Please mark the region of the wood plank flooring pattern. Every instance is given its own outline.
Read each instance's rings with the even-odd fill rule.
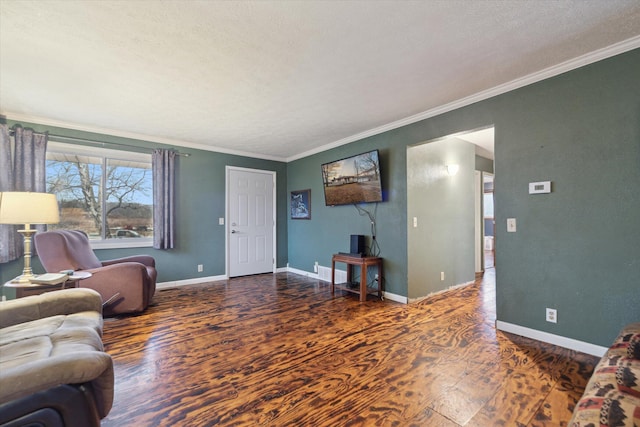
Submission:
[[[495,297],[492,269],[475,284],[436,295],[418,304],[405,305],[370,297],[366,303],[357,302],[358,295],[342,294],[331,295],[328,284],[293,274],[262,275],[159,291],[154,299],[154,305],[141,315],[105,320],[105,349],[113,356],[116,376],[115,404],[103,426],[478,426],[565,426],[595,364],[597,358],[495,330]]]

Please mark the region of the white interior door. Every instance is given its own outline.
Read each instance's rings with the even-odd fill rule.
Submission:
[[[227,232],[228,276],[233,277],[270,272],[274,272],[275,264],[275,176],[275,172],[248,169],[227,167]]]

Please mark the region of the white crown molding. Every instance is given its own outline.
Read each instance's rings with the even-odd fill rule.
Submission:
[[[640,47],[640,35],[567,61],[481,92],[423,112],[336,141],[294,156],[288,157],[285,161],[290,162],[375,135],[411,124],[485,100],[514,90],[564,73],[629,51]]]
[[[47,126],[51,126],[74,130],[124,138],[158,143],[172,146],[188,148],[253,158],[283,162],[287,160],[281,157],[258,154],[239,150],[235,150],[178,140],[167,138],[105,128],[77,124],[40,117],[11,112],[0,111],[0,116],[4,116],[8,119],[16,121],[32,123]]]
[[[104,128],[88,126],[17,113],[0,111],[0,115],[12,120],[28,122],[76,130],[145,141],[181,147],[281,162],[290,162],[372,136],[408,125],[476,103],[552,77],[632,50],[640,47],[640,35],[578,57],[478,93],[408,117],[341,139],[290,157],[284,158],[218,147],[178,140]]]

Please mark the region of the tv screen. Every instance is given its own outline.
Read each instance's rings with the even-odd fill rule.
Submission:
[[[328,163],[322,165],[323,184],[325,197],[325,204],[328,206],[376,202],[383,201],[378,149]]]

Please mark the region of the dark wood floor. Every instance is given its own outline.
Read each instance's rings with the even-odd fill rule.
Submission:
[[[473,285],[436,295],[418,304],[405,305],[373,298],[359,304],[357,295],[339,293],[332,297],[329,284],[292,274],[262,275],[159,291],[151,308],[142,315],[105,320],[104,342],[115,363],[116,384],[115,403],[103,426],[472,426],[565,426],[597,358],[495,330],[495,302],[494,277],[491,269]]]

